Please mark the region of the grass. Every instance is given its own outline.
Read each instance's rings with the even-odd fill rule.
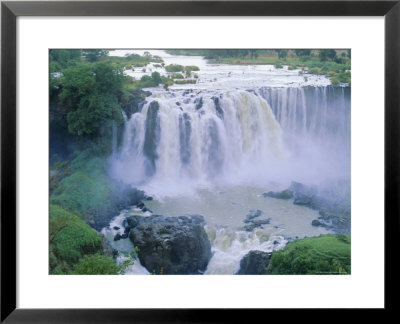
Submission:
[[[58,206],[50,204],[50,211],[49,234],[50,253],[49,251],[50,261],[50,273],[55,274],[67,273],[72,269],[74,264],[78,262],[84,255],[102,253],[102,237],[93,229],[78,217],[74,214],[69,212]]]
[[[272,274],[351,274],[351,239],[349,235],[335,235],[329,234],[317,237],[300,239],[294,241],[290,243],[282,250],[274,252],[270,260],[269,271]]]

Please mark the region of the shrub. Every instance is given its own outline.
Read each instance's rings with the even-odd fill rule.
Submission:
[[[189,73],[193,71],[200,71],[200,68],[196,66],[185,66],[185,71]]]
[[[99,234],[76,215],[67,211],[56,205],[50,205],[49,239],[50,249],[49,257],[50,263],[50,273],[56,274],[68,272],[76,262],[85,255],[90,254],[101,253],[102,249],[102,239]]]
[[[80,275],[115,275],[119,274],[120,268],[116,263],[116,261],[109,257],[103,255],[96,254],[92,255],[87,255],[80,259],[78,263],[75,265],[71,274]]]
[[[311,74],[315,74],[319,75],[323,74],[323,72],[321,68],[317,67],[312,67],[314,68],[310,68],[308,72]]]
[[[176,80],[175,83],[178,84],[195,84],[197,81],[194,79],[187,79],[185,80]]]
[[[171,76],[172,79],[184,79],[184,76],[182,74],[178,73],[173,73]]]
[[[330,78],[332,84],[337,85],[341,83],[346,83],[351,84],[351,72],[341,72]]]
[[[282,250],[273,252],[269,267],[269,272],[273,274],[351,274],[351,251],[350,247],[351,239],[349,235],[336,235],[330,234],[312,238],[299,239],[290,243]]]
[[[180,65],[172,64],[165,66],[166,71],[169,72],[184,72],[184,66]]]

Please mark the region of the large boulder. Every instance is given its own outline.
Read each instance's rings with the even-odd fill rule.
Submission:
[[[268,274],[268,270],[267,270],[272,253],[264,252],[262,251],[252,250],[243,257],[240,262],[240,270],[235,274],[244,275],[257,275]]]
[[[200,274],[204,272],[212,255],[210,242],[204,228],[204,218],[199,215],[172,217],[166,217],[158,215],[147,217],[135,216],[127,218],[126,222],[130,229],[129,236],[135,246],[139,248],[138,256],[141,263],[150,273],[159,274]]]

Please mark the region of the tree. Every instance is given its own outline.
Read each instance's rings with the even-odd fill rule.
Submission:
[[[335,59],[336,55],[336,50],[332,49],[322,49],[320,50],[319,51],[319,56],[321,61],[327,61],[328,59],[333,60]]]
[[[160,74],[157,72],[153,72],[151,75],[151,77],[154,83],[158,84],[157,85],[163,82],[162,81]]]
[[[254,49],[249,50],[250,52],[251,59],[252,58],[257,58],[259,55],[258,50]]]
[[[114,68],[112,65],[106,62],[100,62],[93,64],[81,64],[75,67],[69,68],[64,71],[64,76],[62,85],[63,89],[60,95],[63,103],[67,110],[67,123],[69,132],[75,135],[97,137],[106,130],[110,129],[113,121],[120,125],[123,121],[119,100],[123,83],[125,78],[122,71]]]
[[[277,50],[278,56],[281,60],[282,59],[286,58],[287,54],[288,54],[288,50],[284,50],[280,49],[282,50]]]
[[[299,57],[310,56],[311,54],[311,49],[297,49],[293,51],[295,52],[295,54]]]
[[[95,62],[97,61],[101,58],[107,56],[109,52],[108,50],[90,49],[85,49],[87,50],[83,50],[83,54],[86,60],[90,62]]]

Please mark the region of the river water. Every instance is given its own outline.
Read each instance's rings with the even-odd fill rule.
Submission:
[[[350,88],[343,86],[332,86],[325,76],[299,75],[299,70],[278,69],[268,65],[226,65],[209,63],[203,57],[174,56],[160,50],[149,50],[150,54],[160,56],[166,64],[195,65],[200,68],[196,84],[175,85],[166,90],[161,87],[147,89],[153,92],[141,110],[126,120],[123,143],[111,159],[110,176],[143,190],[155,199],[146,202],[146,206],[155,214],[170,216],[202,214],[207,222],[206,230],[212,244],[213,255],[205,274],[234,274],[238,269],[241,258],[250,250],[272,251],[284,247],[291,238],[311,236],[327,233],[324,228],[311,226],[312,220],[318,218],[318,213],[306,207],[294,205],[293,201],[264,197],[263,193],[271,190],[276,191],[285,189],[294,181],[325,188],[338,181],[350,179]],[[127,215],[151,215],[133,207],[118,214],[103,232],[113,247],[126,254],[134,247],[128,238],[113,242],[114,234],[123,231],[122,222]],[[261,210],[261,216],[257,219],[270,219],[270,223],[250,231],[244,230],[244,219],[251,210]],[[164,70],[149,64],[144,72],[140,69],[124,71],[128,75],[137,79],[145,74],[149,75],[155,71],[165,74]],[[144,274],[149,273],[137,262],[126,274]],[[142,54],[146,51],[128,51],[116,50],[109,55]]]

